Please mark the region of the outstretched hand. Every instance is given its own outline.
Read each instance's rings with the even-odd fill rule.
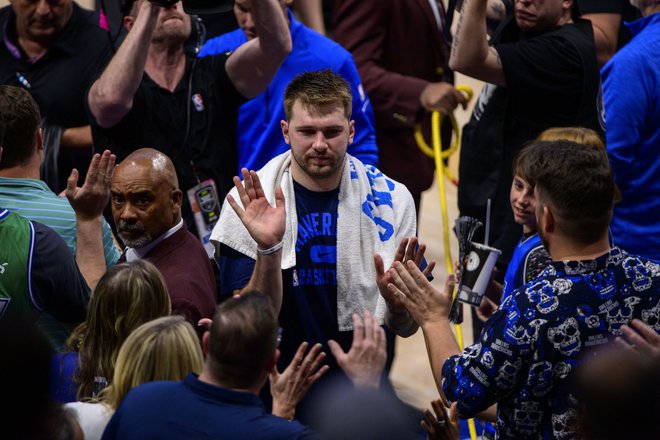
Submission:
[[[455,402],[450,406],[449,414],[446,413],[445,406],[442,400],[438,399],[431,402],[434,414],[427,409],[424,413],[424,418],[421,422],[421,426],[427,434],[429,440],[458,440],[460,437],[460,427],[457,414],[457,403]]]
[[[421,267],[426,249],[426,245],[422,244],[418,246],[418,241],[417,237],[411,237],[402,239],[395,254],[394,260],[388,271],[384,271],[384,263],[382,257],[378,254],[374,254],[374,262],[376,270],[376,282],[381,295],[386,301],[390,307],[396,310],[401,310],[403,307],[400,298],[393,294],[388,288],[388,284],[392,283],[391,270],[397,262],[402,263],[412,261],[417,268]],[[430,275],[435,266],[435,261],[429,261],[427,266],[422,272],[426,278]]]
[[[321,344],[316,343],[306,355],[305,354],[308,346],[308,342],[303,342],[299,347],[292,361],[282,373],[278,373],[276,364],[269,374],[270,385],[270,389],[273,401],[272,414],[289,419],[293,418],[297,404],[301,401],[311,385],[315,382],[330,369],[327,365],[320,366],[326,355],[321,350]]]
[[[385,332],[375,317],[369,311],[364,312],[364,323],[357,314],[353,314],[353,340],[349,352],[345,353],[337,342],[333,340],[327,341],[330,349],[338,364],[350,379],[356,387],[368,387],[379,388],[381,378],[385,365],[387,356]]]
[[[656,363],[660,364],[660,335],[652,328],[638,319],[634,319],[627,325],[623,325],[621,329],[623,337],[616,337],[616,343],[623,348],[632,352],[636,352]]]
[[[115,166],[116,156],[106,149],[102,154],[94,154],[82,187],[78,187],[79,171],[74,168],[67,180],[67,186],[65,194],[76,214],[79,219],[84,220],[93,220],[102,216],[103,211],[108,203],[110,198],[110,185]]]
[[[227,195],[227,200],[260,249],[269,249],[281,242],[285,233],[286,218],[284,196],[280,186],[275,191],[275,207],[272,206],[266,198],[257,173],[242,168],[243,182],[236,175],[233,180],[243,207],[241,207],[231,195]]]
[[[391,295],[396,296],[401,303],[408,311],[417,324],[423,327],[426,324],[447,318],[451,309],[452,295],[455,285],[455,275],[451,274],[446,278],[444,292],[438,291],[429,281],[425,275],[411,261],[404,264],[396,262],[390,271],[392,281],[388,286]]]

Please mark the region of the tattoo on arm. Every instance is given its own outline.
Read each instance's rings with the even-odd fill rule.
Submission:
[[[465,6],[468,2],[468,0],[464,0],[462,5],[460,14],[456,29],[456,32],[453,39],[452,44],[450,57],[454,57],[456,52],[457,47],[460,43],[460,33],[464,16],[464,12]]]
[[[488,12],[487,14],[491,19],[500,21],[504,19],[506,15],[506,8],[502,0],[488,0]]]

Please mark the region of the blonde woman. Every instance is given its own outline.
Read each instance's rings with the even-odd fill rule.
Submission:
[[[73,402],[65,405],[75,410],[86,440],[100,439],[107,423],[114,412],[131,388],[149,381],[181,381],[190,371],[200,374],[203,364],[203,356],[196,332],[183,316],[163,317],[144,324],[134,330],[121,347],[117,359],[111,385],[101,392],[97,402]]]
[[[120,347],[129,334],[140,325],[159,317],[167,316],[172,312],[168,291],[162,276],[156,267],[143,259],[132,262],[119,264],[111,268],[102,276],[92,294],[86,320],[74,330],[67,344],[69,351],[65,353],[58,353],[55,357],[52,368],[53,397],[64,403],[97,397],[97,393],[107,385],[113,376],[115,364]]]

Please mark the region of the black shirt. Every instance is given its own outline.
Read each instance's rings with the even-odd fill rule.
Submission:
[[[96,14],[81,8],[74,3],[72,16],[48,50],[45,55],[32,64],[16,43],[15,16],[10,6],[0,9],[0,83],[27,88],[39,105],[42,117],[47,118],[49,124],[65,128],[83,126],[89,124],[85,109],[86,93],[91,81],[110,53],[109,39],[104,31],[94,22]],[[15,47],[20,53],[12,53],[9,47]],[[26,81],[18,80],[21,74]]]
[[[587,14],[604,13],[618,14],[622,16],[618,36],[617,50],[624,46],[632,37],[627,27],[623,25],[622,21],[630,22],[641,18],[641,14],[639,10],[630,4],[630,0],[577,0],[579,11],[581,15]]]
[[[509,200],[509,193],[512,180],[512,165],[514,157],[527,142],[534,139],[544,130],[551,127],[582,126],[601,131],[598,116],[598,98],[600,94],[600,80],[591,24],[583,19],[542,33],[532,34],[519,34],[514,21],[503,30],[503,41],[494,45],[500,57],[507,86],[488,86],[491,94],[482,93],[470,121],[464,129],[459,168],[458,204],[461,214],[479,218],[484,224],[488,197],[492,200],[491,245],[502,250],[499,265],[507,264],[522,233],[521,227],[515,224]],[[476,233],[474,241],[482,242],[484,227]]]
[[[39,306],[58,320],[65,323],[79,323],[85,320],[90,291],[85,280],[79,270],[76,260],[63,240],[56,232],[44,225],[33,221],[35,236],[34,255],[32,263],[31,274],[32,291]]]
[[[182,214],[189,230],[196,230],[186,191],[197,184],[197,180],[203,181],[211,177],[215,180],[221,201],[232,186],[232,178],[237,168],[237,109],[245,100],[235,88],[224,70],[228,54],[197,59],[187,59],[185,74],[173,92],[164,89],[157,84],[145,73],[134,97],[132,109],[116,126],[106,129],[93,124],[94,149],[101,151],[107,148],[117,155],[117,162],[121,161],[135,150],[148,147],[157,149],[170,157],[176,169],[180,188],[184,192]]]

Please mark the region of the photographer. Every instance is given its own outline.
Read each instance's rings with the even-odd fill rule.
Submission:
[[[184,52],[184,44],[192,35],[191,17],[184,12],[181,2],[163,6],[144,0],[126,0],[122,6],[123,24],[128,31],[127,37],[99,79],[92,85],[88,96],[89,108],[93,117],[93,134],[97,150],[110,145],[120,161],[133,151],[143,147],[153,147],[172,158],[184,192],[212,178],[220,194],[213,194],[220,200],[232,184],[231,179],[236,168],[237,109],[241,103],[264,90],[291,49],[291,39],[281,7],[276,0],[255,1],[254,12],[255,23],[260,37],[242,46],[232,53],[196,60],[195,55]],[[193,228],[194,222],[188,199],[184,194],[182,212],[189,229]],[[203,29],[198,25],[194,36],[200,44],[203,39]]]

